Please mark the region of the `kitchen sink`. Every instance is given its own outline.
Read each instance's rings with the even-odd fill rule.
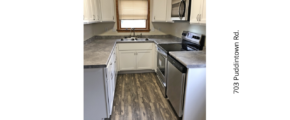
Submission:
[[[130,37],[125,37],[120,39],[122,40],[120,41],[145,41],[150,40],[148,38],[144,38]]]

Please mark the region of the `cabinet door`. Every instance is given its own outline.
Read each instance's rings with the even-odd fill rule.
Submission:
[[[143,51],[137,51],[137,61],[136,59],[137,63],[137,67],[138,71],[140,69],[152,69],[152,56],[151,52],[152,54],[151,50],[145,50]]]
[[[101,7],[101,11],[102,21],[114,21],[115,17],[114,16],[114,4],[113,0],[100,0]]]
[[[111,59],[112,64],[110,66],[110,75],[112,83],[112,91],[113,89],[112,93],[114,97],[115,89],[115,67],[114,60],[115,62],[114,57],[113,55]]]
[[[203,0],[203,3],[201,5],[201,14],[200,23],[202,24],[206,24],[206,0]]]
[[[117,50],[116,52],[117,48],[116,46],[114,53],[114,57],[115,55],[114,60],[114,80],[115,90],[116,88],[116,84],[117,80],[116,82],[117,78]]]
[[[190,21],[191,25],[193,23],[199,23],[199,18],[201,6],[203,0],[192,0],[191,3],[192,1],[191,6],[191,15],[190,18],[191,16]]]
[[[135,70],[136,68],[136,52],[134,51],[120,51],[119,54],[120,55],[119,60],[120,63],[119,68],[120,66],[119,70]]]
[[[110,73],[111,69],[110,71],[110,66],[108,65],[106,69],[106,74],[107,88],[107,98],[105,99],[108,99],[109,107],[108,106],[109,111],[109,115],[111,115],[112,109],[111,105],[112,103],[112,85]]]
[[[153,16],[152,20],[153,22],[155,21],[159,22],[158,21],[162,22],[163,20],[165,23],[166,19],[166,15],[167,16],[166,12],[167,8],[166,9],[167,3],[166,4],[167,0],[153,0],[153,14],[152,18]]]
[[[93,21],[95,22],[99,21],[99,17],[98,12],[99,11],[98,8],[98,4],[97,0],[90,0],[91,2],[92,9]]]
[[[166,10],[166,22],[172,22],[171,18],[172,4],[172,0],[166,0],[166,5],[167,3]]]
[[[92,12],[91,0],[84,0],[84,4],[83,2],[84,8],[84,9],[83,13],[84,11],[83,15],[84,13],[83,18],[84,23],[88,24],[89,23],[93,20],[93,19],[92,15],[93,17]]]

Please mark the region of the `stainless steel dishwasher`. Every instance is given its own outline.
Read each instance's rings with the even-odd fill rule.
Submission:
[[[169,101],[174,109],[175,112],[177,113],[178,117],[182,117],[183,113],[184,96],[186,75],[187,69],[187,68],[170,56],[168,56],[168,74],[167,79],[167,94]]]

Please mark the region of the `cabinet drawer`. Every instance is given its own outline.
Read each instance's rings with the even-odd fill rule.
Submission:
[[[139,50],[142,49],[140,50],[152,49],[152,43],[126,43],[122,44],[119,44],[119,50]]]

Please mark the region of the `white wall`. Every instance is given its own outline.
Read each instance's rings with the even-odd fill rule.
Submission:
[[[128,35],[131,33],[127,32],[118,32],[116,31],[117,27],[116,28],[116,23],[95,23],[97,24],[93,24],[93,31],[94,35],[104,36],[108,36],[123,35]],[[150,28],[151,30],[150,32],[137,32],[134,34],[139,35],[141,33],[143,34],[141,35],[164,35],[168,34],[169,30],[164,32],[161,30],[166,26],[165,24],[169,25],[170,23],[159,24],[155,23],[151,23],[150,26],[151,24]],[[161,31],[159,29],[160,27]]]
[[[194,24],[189,24],[189,22],[184,23],[178,22],[180,23],[175,23],[170,26],[171,27],[170,32],[169,34],[179,37],[181,37],[182,31],[189,31],[197,33],[206,35],[206,26],[202,25]]]
[[[180,22],[176,23],[170,24],[171,25],[167,27],[170,27],[165,29],[169,29],[169,32],[166,31],[166,33],[167,33],[180,38],[183,31],[188,31],[196,33],[205,35],[206,37],[206,27],[205,25],[193,24],[189,24],[189,22]],[[205,40],[205,47],[206,45],[206,38]]]
[[[87,24],[89,25],[84,25],[84,41],[94,36],[95,34],[93,31],[93,24]]]

